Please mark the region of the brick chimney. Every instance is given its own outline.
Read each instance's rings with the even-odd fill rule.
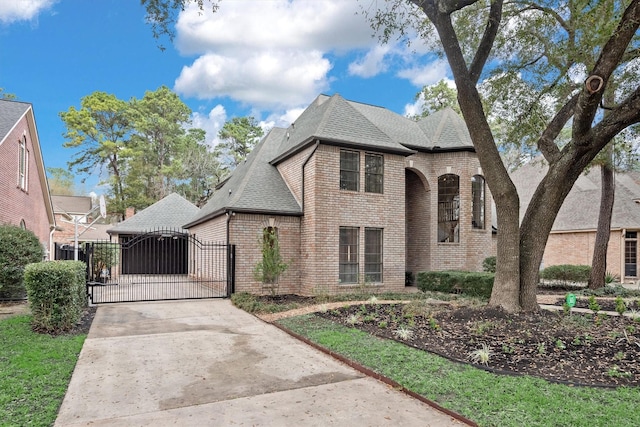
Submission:
[[[126,209],[125,216],[125,220],[131,218],[135,213],[135,208],[133,207],[129,207]]]

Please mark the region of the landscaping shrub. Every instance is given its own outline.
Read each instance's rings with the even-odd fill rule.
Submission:
[[[484,259],[482,265],[484,273],[485,272],[495,273],[496,271],[496,256],[491,256]]]
[[[43,260],[44,256],[44,250],[38,239],[33,232],[11,225],[0,225],[0,299],[23,299],[26,295],[23,279],[24,269],[27,264],[38,262]]]
[[[566,282],[587,282],[589,278],[591,270],[591,266],[587,265],[554,265],[556,266],[551,266],[544,269],[540,272],[540,278],[546,280],[554,280]]]
[[[80,319],[83,311],[87,304],[85,281],[86,267],[84,263],[79,261],[57,261],[53,262],[41,262],[27,265],[24,274],[24,281],[33,318],[32,323],[34,330],[41,332],[56,334],[71,330]]]
[[[442,271],[440,272],[420,272],[417,276],[418,287],[422,292],[431,291],[435,291],[449,293],[459,293],[471,296],[476,296],[486,298],[490,298],[494,279],[494,274],[485,272],[482,273],[476,272]]]

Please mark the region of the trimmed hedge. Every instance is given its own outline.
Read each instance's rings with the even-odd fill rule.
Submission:
[[[482,264],[483,268],[483,271],[486,272],[495,273],[496,271],[496,256],[491,256],[484,259]]]
[[[33,329],[40,332],[57,334],[71,330],[81,317],[83,309],[87,306],[87,301],[85,281],[86,267],[85,263],[78,261],[55,261],[53,262],[41,262],[27,265],[24,274],[24,281],[33,318],[32,323]]]
[[[439,271],[434,271],[430,272],[422,272],[418,273],[417,278],[418,287],[422,292],[431,291],[436,291],[448,293],[458,293],[486,298],[490,298],[495,275],[493,273],[481,272]]]
[[[44,249],[35,234],[29,230],[23,229],[21,227],[10,225],[0,225],[0,299],[23,299],[26,295],[23,279],[24,269],[27,264],[39,262],[43,260],[44,256]]]
[[[555,280],[567,282],[588,282],[591,271],[591,266],[587,265],[557,265],[553,266],[550,266],[544,269],[540,273],[540,278],[547,280]]]

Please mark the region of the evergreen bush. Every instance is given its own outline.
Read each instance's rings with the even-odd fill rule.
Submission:
[[[481,272],[441,271],[434,271],[430,272],[420,272],[417,276],[418,287],[422,292],[431,291],[435,291],[449,293],[456,293],[487,298],[491,297],[492,288],[495,275],[493,273]]]
[[[591,270],[591,266],[587,265],[556,265],[554,266],[550,266],[544,269],[540,273],[540,278],[546,280],[553,280],[565,282],[588,282]]]
[[[23,299],[26,295],[25,288],[23,282],[24,267],[28,264],[42,261],[44,257],[44,249],[35,234],[29,230],[23,229],[21,227],[10,225],[0,225],[0,299]]]
[[[57,334],[71,330],[80,319],[83,311],[87,304],[87,300],[85,283],[86,265],[80,261],[56,261],[52,262],[41,262],[27,265],[24,274],[24,281],[33,318],[32,323],[34,330],[45,333]]]

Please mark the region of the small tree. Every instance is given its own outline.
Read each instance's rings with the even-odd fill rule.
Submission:
[[[44,256],[44,249],[35,234],[30,231],[17,226],[9,225],[0,225],[0,299],[15,299],[24,298],[26,293],[23,282],[23,277],[24,269],[27,264],[39,262],[43,260]]]
[[[261,246],[262,260],[257,263],[254,270],[254,277],[264,284],[270,286],[272,295],[277,293],[277,284],[280,274],[286,271],[289,265],[282,258],[280,251],[276,228],[272,227],[268,227],[263,230],[261,238],[258,240]]]

